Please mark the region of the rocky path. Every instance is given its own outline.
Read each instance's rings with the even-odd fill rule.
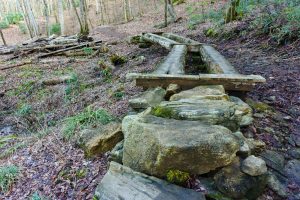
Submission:
[[[180,91],[180,85],[172,84],[166,90],[160,87],[147,90],[135,99],[130,100],[130,104],[133,109],[132,113],[124,118],[122,122],[122,130],[124,138],[111,153],[111,163],[108,171],[96,191],[96,197],[100,199],[189,199],[224,198],[228,197],[238,199],[244,198],[257,199],[270,181],[270,174],[267,169],[267,164],[259,155],[266,145],[262,142],[251,138],[246,138],[240,130],[253,122],[252,111],[250,106],[237,97],[229,96],[222,85],[206,85]],[[186,182],[196,177],[200,181],[200,185],[205,189],[198,193],[180,186],[186,186]]]

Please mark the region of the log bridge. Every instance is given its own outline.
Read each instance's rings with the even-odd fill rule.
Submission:
[[[251,91],[255,85],[266,82],[265,78],[259,75],[241,75],[213,46],[195,41],[172,33],[162,33],[158,34],[150,33],[145,33],[140,36],[142,41],[158,44],[171,51],[169,54],[153,73],[149,74],[137,73],[131,73],[127,74],[127,78],[136,82],[136,86],[140,86],[147,90],[147,88],[160,87],[166,88],[171,84],[177,84],[182,89],[190,89],[200,85],[223,85],[227,91],[237,91],[244,92]],[[184,70],[186,65],[185,61],[188,53],[198,54],[206,66],[209,73],[205,74],[190,75],[186,75]]]

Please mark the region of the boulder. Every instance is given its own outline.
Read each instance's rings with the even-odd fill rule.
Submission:
[[[177,84],[171,84],[167,87],[166,92],[166,94],[165,99],[168,100],[170,99],[170,97],[179,92],[180,88],[181,87]]]
[[[267,183],[268,187],[277,193],[280,197],[285,198],[286,198],[288,194],[287,193],[287,189],[285,185],[286,184],[281,183],[281,182],[277,177],[277,176],[269,172],[268,174]]]
[[[159,87],[158,88],[150,89],[144,92],[135,98],[130,100],[129,99],[129,104],[132,108],[137,110],[144,109],[158,105],[161,101],[163,101],[166,94],[166,92],[163,88]]]
[[[266,150],[260,154],[260,157],[266,162],[267,166],[268,166],[272,169],[276,170],[278,172],[282,172],[284,168],[284,165],[285,159],[283,155],[277,152],[269,150]]]
[[[293,160],[289,160],[284,169],[284,171],[289,180],[297,185],[298,185],[298,186],[300,190],[299,184],[300,186],[300,161],[295,159]]]
[[[232,164],[228,166],[221,169],[214,177],[215,183],[217,188],[223,193],[231,198],[242,199],[246,198],[250,200],[255,199],[262,193],[266,185],[267,180],[267,176],[266,174],[259,176],[251,176],[242,172],[240,169],[240,160],[237,158]]]
[[[163,113],[168,111],[170,114],[169,118],[196,121],[196,120],[201,121],[204,123],[215,125],[221,125],[226,127],[235,132],[239,127],[240,122],[241,118],[240,114],[235,115],[236,110],[236,104],[232,102],[223,100],[213,100],[205,99],[201,100],[187,99],[182,99],[179,101],[169,101],[171,102],[164,101],[160,104],[155,109]],[[157,116],[160,116],[158,112],[153,114]]]
[[[170,98],[170,101],[176,101],[184,99],[203,100],[203,99],[218,100],[229,100],[229,96],[225,93],[224,87],[221,85],[208,85],[206,86],[199,86],[189,90],[186,90],[174,95]]]
[[[87,156],[92,156],[98,154],[102,154],[113,149],[118,142],[122,141],[124,137],[122,132],[121,129],[121,124],[117,122],[111,122],[111,123],[98,127],[100,128],[94,129],[86,129],[80,132],[77,142],[78,145],[83,148]]]
[[[195,191],[177,186],[160,179],[137,172],[127,167],[111,161],[108,172],[101,181],[100,185],[96,188],[95,197],[96,199],[107,200],[155,200],[153,199],[161,200],[159,199],[168,200],[180,200],[184,199],[195,200],[206,200],[203,194],[195,192]]]
[[[192,174],[203,174],[220,167],[230,164],[235,157],[236,153],[239,149],[239,140],[232,134],[230,130],[224,127],[215,125],[208,125],[198,121],[192,121],[169,119],[157,117],[143,113],[138,115],[127,116],[123,119],[122,128],[125,137],[123,159],[123,164],[137,171],[152,175],[159,177],[165,177],[169,170],[178,170]]]
[[[267,171],[267,167],[265,161],[263,159],[256,157],[252,155],[251,155],[244,160],[242,164],[242,168],[241,168],[243,172],[252,176],[258,176],[266,173]]]
[[[111,151],[109,154],[108,161],[112,161],[122,164],[123,154],[123,150],[124,140],[123,140],[117,144]]]

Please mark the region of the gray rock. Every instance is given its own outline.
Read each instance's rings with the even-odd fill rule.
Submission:
[[[288,150],[288,154],[293,158],[296,159],[300,159],[300,148],[294,148],[296,149],[292,149]]]
[[[116,122],[113,122],[106,125],[100,126],[99,128],[95,129],[86,129],[80,132],[77,140],[77,144],[84,149],[86,155],[89,156],[106,153],[108,151],[112,150],[117,143],[123,140],[124,136],[121,130],[121,124]]]
[[[256,157],[252,155],[251,155],[244,160],[242,164],[242,168],[241,168],[243,172],[252,176],[258,176],[266,173],[267,171],[267,167],[265,161],[263,159]]]
[[[134,170],[159,177],[164,177],[169,170],[178,170],[194,174],[203,174],[220,167],[230,164],[235,157],[239,147],[239,141],[227,128],[220,126],[204,124],[198,121],[190,121],[169,119],[161,118],[149,115],[142,114],[134,116],[128,116],[123,119],[122,128],[125,136],[123,160],[124,165],[128,166]]]
[[[264,159],[268,167],[275,170],[279,172],[282,172],[284,167],[284,162],[285,160],[283,155],[277,152],[269,150],[266,150],[260,154],[260,157]]]
[[[279,196],[284,198],[287,197],[288,193],[287,195],[287,190],[284,184],[281,183],[276,176],[277,175],[275,175],[271,173],[268,174],[267,183],[268,187],[277,193]]]
[[[177,84],[171,84],[167,87],[166,92],[166,94],[165,99],[168,100],[169,100],[171,96],[172,96],[180,91],[180,86]]]
[[[97,188],[95,194],[95,198],[103,200],[164,200],[181,200],[185,199],[192,200],[206,200],[203,194],[171,184],[167,182],[154,177],[148,176],[142,173],[136,172],[129,168],[118,164],[111,161],[108,173],[104,177],[100,184]]]
[[[124,140],[123,140],[117,144],[111,151],[109,154],[108,160],[111,161],[112,161],[122,164],[123,154],[123,150]]]
[[[263,192],[266,185],[267,176],[266,175],[256,176],[250,176],[244,173],[240,170],[240,163],[239,159],[236,159],[232,164],[228,166],[221,169],[214,177],[215,183],[218,189],[223,193],[231,198],[242,199],[246,198],[250,200],[255,199]]]
[[[284,169],[285,174],[286,174],[289,179],[290,180],[295,183],[299,185],[300,185],[300,161],[295,159],[294,160],[290,160],[286,165]]]
[[[176,101],[184,99],[203,100],[203,99],[218,100],[229,100],[229,96],[225,93],[224,87],[221,85],[209,85],[207,86],[199,86],[189,90],[186,90],[174,95],[170,98],[170,101]]]
[[[150,89],[144,92],[137,97],[133,99],[129,100],[129,104],[133,109],[137,109],[137,110],[141,109],[145,109],[149,107],[152,107],[157,105],[162,101],[163,101],[166,94],[166,92],[163,88],[157,87],[159,88]]]
[[[228,128],[233,131],[236,131],[239,127],[242,119],[242,115],[237,108],[236,104],[232,102],[223,100],[210,100],[206,99],[200,100],[186,99],[182,99],[179,101],[173,101],[167,102],[165,101],[160,104],[159,107],[162,111],[171,111],[171,115],[170,118],[176,119],[196,121],[196,120],[201,121],[208,124],[217,125],[222,125]]]
[[[266,145],[263,141],[254,139],[252,138],[246,138],[245,142],[247,143],[251,151],[251,154],[255,154],[255,155],[259,154],[263,151],[265,150]]]
[[[251,152],[249,145],[245,142],[244,141],[240,148],[238,152],[237,151],[237,155],[241,156],[241,157],[245,158],[249,156]]]

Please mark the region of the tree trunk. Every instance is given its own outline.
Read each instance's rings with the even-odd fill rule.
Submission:
[[[34,37],[35,36],[39,36],[38,24],[37,23],[33,13],[31,5],[29,1],[30,0],[23,0],[24,6],[25,10],[24,8],[26,14],[28,17],[30,25],[32,29]]]
[[[231,0],[230,6],[227,11],[225,17],[225,23],[228,23],[237,19],[238,15],[236,8],[239,6],[240,0]]]
[[[125,21],[127,22],[130,21],[131,17],[130,9],[130,5],[128,4],[130,4],[129,0],[123,0],[124,12]]]
[[[81,0],[80,3],[80,10],[81,18],[82,26],[80,32],[81,35],[85,36],[89,34],[88,19],[88,15],[87,17],[88,12],[87,3],[86,5],[86,0]]]
[[[168,0],[165,0],[165,6],[164,15],[164,19],[165,27],[169,26],[168,25]]]
[[[62,0],[58,0],[58,10],[59,20],[61,31],[61,35],[65,35],[65,31],[64,20],[64,15],[63,4]]]
[[[44,5],[44,9],[46,21],[46,33],[48,37],[50,36],[50,32],[49,19],[49,10],[47,2],[47,0],[43,0]]]
[[[7,46],[7,44],[4,37],[2,30],[0,28],[0,35],[2,39],[4,46]]]

